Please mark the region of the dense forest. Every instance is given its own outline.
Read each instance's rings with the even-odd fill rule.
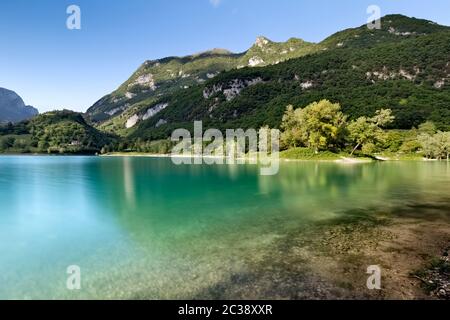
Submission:
[[[100,152],[102,147],[114,141],[114,136],[103,133],[88,125],[81,114],[70,111],[56,111],[39,115],[31,120],[19,123],[15,125],[11,124],[0,126],[0,152],[9,153],[45,153],[68,154],[94,154]]]

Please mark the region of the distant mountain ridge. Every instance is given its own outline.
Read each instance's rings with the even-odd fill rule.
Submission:
[[[208,81],[224,71],[249,67],[262,67],[275,64],[317,51],[317,45],[293,38],[281,43],[274,42],[264,37],[258,37],[252,47],[247,52],[236,54],[224,49],[216,49],[184,57],[171,57],[155,60],[147,61],[123,84],[114,92],[104,97],[93,105],[86,113],[94,123],[101,123],[123,114],[128,118],[132,115],[143,111],[142,109],[151,104],[161,96],[181,89],[185,90]],[[120,128],[114,129],[121,129],[127,121],[120,121]],[[112,127],[108,131],[115,131]],[[115,126],[110,123],[108,125]]]
[[[37,109],[31,106],[27,106],[19,95],[13,91],[4,88],[0,88],[0,123],[16,123],[25,120],[29,119],[35,116],[39,113]]]

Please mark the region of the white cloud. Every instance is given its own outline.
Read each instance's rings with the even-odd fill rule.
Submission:
[[[212,5],[215,7],[218,7],[222,2],[222,0],[209,0],[209,1],[211,4]]]

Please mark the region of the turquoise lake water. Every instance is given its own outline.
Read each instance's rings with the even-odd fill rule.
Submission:
[[[448,211],[435,209],[449,206],[450,200],[450,165],[446,163],[398,162],[349,165],[330,163],[298,162],[282,163],[277,176],[260,176],[258,167],[250,165],[222,166],[175,166],[170,159],[119,157],[59,157],[7,156],[0,159],[0,299],[75,299],[190,298],[226,279],[232,274],[246,269],[249,256],[254,262],[270,253],[270,243],[303,225],[322,222],[359,210],[363,212],[375,207],[396,212],[394,208],[405,207],[417,208],[414,214],[449,215]],[[67,266],[76,265],[81,269],[81,290],[71,291],[66,288]]]

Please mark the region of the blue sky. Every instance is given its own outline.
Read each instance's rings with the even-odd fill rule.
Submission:
[[[275,41],[284,41],[291,37],[297,37],[316,42],[341,29],[362,25],[367,19],[366,8],[373,3],[381,7],[382,14],[397,13],[433,20],[441,24],[450,25],[450,2],[445,0],[285,0],[64,0],[5,0],[0,2],[0,37],[2,44],[0,52],[0,86],[16,91],[28,104],[38,107],[41,112],[56,109],[67,108],[83,112],[96,101],[119,86],[146,60],[176,55],[186,55],[217,47],[241,53],[250,47],[258,35],[263,35]],[[73,3],[81,8],[81,30],[67,30],[66,25],[66,9]]]

